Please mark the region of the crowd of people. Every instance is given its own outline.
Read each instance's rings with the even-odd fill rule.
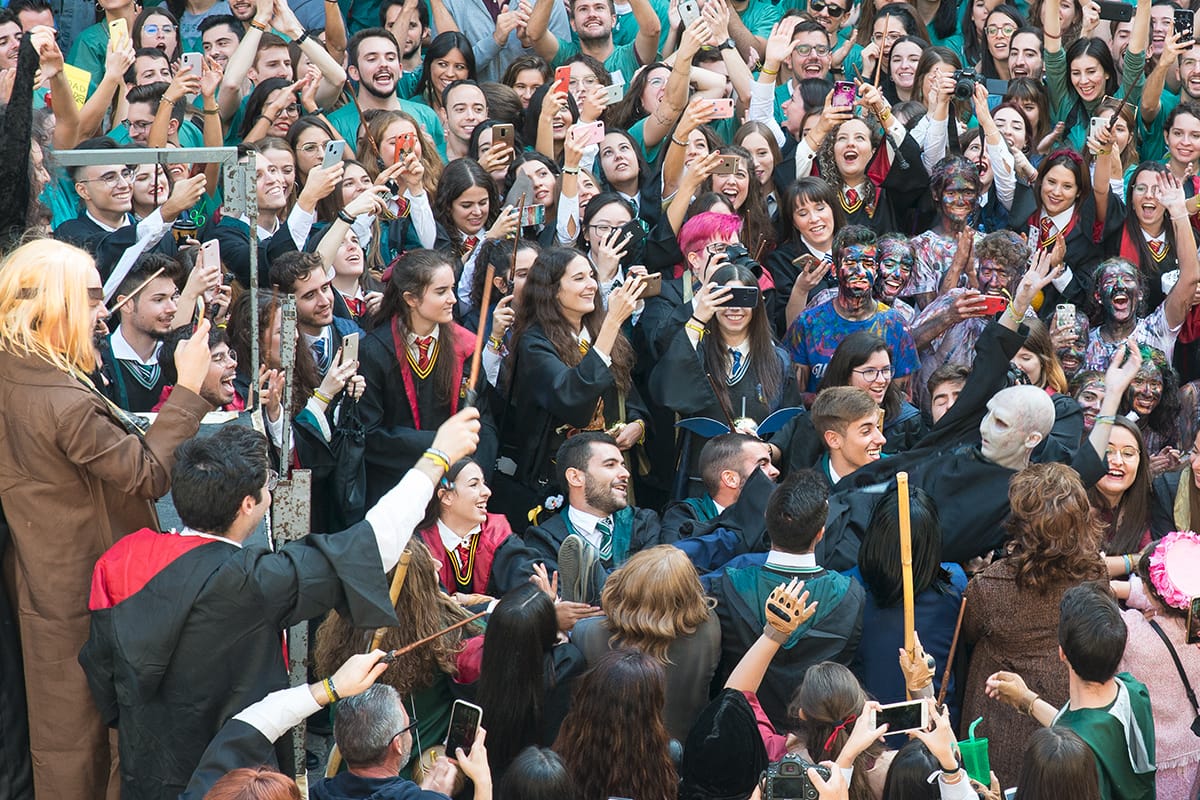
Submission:
[[[1200,788],[1200,186],[1200,44],[1192,39],[1199,0],[965,0],[166,0],[8,0],[0,16],[0,507],[0,800],[367,798],[722,800],[726,798],[1197,800]],[[224,147],[254,178],[241,188],[219,162],[189,158],[189,149]],[[924,722],[899,732],[879,715],[910,700]],[[308,729],[307,774],[295,774],[290,728]],[[307,661],[309,683],[289,687],[288,662]],[[307,626],[310,650],[285,631]]]

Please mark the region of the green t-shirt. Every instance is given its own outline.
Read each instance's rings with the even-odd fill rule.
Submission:
[[[98,84],[103,78],[105,70],[105,63],[109,41],[108,27],[106,22],[99,22],[85,29],[75,41],[66,60],[69,64],[88,71],[91,75],[93,85]]]
[[[637,35],[639,27],[632,11],[617,15],[612,32],[614,45],[620,46],[632,43]],[[577,35],[573,31],[572,41],[578,43]],[[660,40],[660,50],[662,45]]]
[[[194,148],[203,147],[203,132],[190,121],[185,119],[179,127],[178,134],[180,148]],[[122,123],[106,134],[120,145],[128,145],[133,141],[126,125]]]
[[[1096,758],[1102,800],[1151,800],[1156,796],[1155,779],[1155,732],[1149,695],[1145,686],[1127,673],[1120,673],[1115,678],[1128,695],[1132,720],[1136,727],[1131,726],[1128,731],[1119,718],[1111,712],[1117,701],[1104,708],[1089,708],[1061,711],[1054,721],[1055,725],[1071,729],[1091,748]],[[1147,771],[1136,771],[1130,755],[1131,747],[1147,761]]]
[[[445,136],[441,121],[437,114],[426,105],[412,100],[399,98],[400,109],[416,119],[418,124],[433,141],[444,161],[445,159]],[[361,120],[356,104],[349,102],[326,116],[328,121],[352,149],[357,149]]]
[[[1160,105],[1157,115],[1152,123],[1147,125],[1139,112],[1137,116],[1138,124],[1139,154],[1141,161],[1158,161],[1166,157],[1167,150],[1165,140],[1165,123],[1167,118],[1179,105],[1180,97],[1165,88],[1160,97]]]
[[[635,50],[634,45],[630,44],[614,47],[613,51],[604,61],[605,69],[609,72],[619,72],[623,75],[626,84],[631,83],[636,72],[642,65]],[[557,67],[565,64],[568,60],[581,52],[580,48],[576,43],[558,38],[559,48],[551,66]]]
[[[423,69],[419,69],[415,71],[405,71],[397,82],[397,94],[403,99],[413,99],[417,92],[417,86],[421,79],[423,73]]]
[[[782,3],[778,5],[767,0],[751,0],[747,7],[738,14],[746,28],[754,35],[766,39],[770,34],[774,26],[779,23],[787,9]]]

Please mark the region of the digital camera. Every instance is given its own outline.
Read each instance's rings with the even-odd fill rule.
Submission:
[[[780,761],[769,764],[763,776],[764,783],[762,797],[766,800],[818,800],[819,792],[809,778],[807,771],[811,766],[827,781],[831,774],[827,767],[811,764],[795,754],[787,754]]]
[[[953,75],[955,83],[953,96],[955,100],[962,102],[970,102],[974,95],[974,88],[977,83],[984,83],[983,79],[973,70],[956,70]]]

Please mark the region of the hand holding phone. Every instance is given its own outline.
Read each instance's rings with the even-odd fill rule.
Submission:
[[[482,707],[462,700],[454,700],[449,727],[444,744],[447,755],[453,755],[460,747],[465,753],[469,753],[479,727],[482,715]]]
[[[555,75],[555,82],[551,91],[555,93],[562,92],[568,92],[569,88],[571,68],[567,66],[556,68]]]
[[[342,340],[341,349],[341,356],[339,362],[342,365],[358,361],[359,351],[359,335],[356,331],[345,335]]]
[[[845,81],[839,81],[834,84],[832,103],[833,108],[848,108],[853,107],[857,94],[857,88],[853,82]]]
[[[332,167],[341,161],[347,144],[341,140],[332,140],[326,143],[322,164],[322,168],[325,169]]]

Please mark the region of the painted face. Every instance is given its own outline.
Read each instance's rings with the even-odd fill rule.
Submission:
[[[1113,426],[1105,453],[1108,470],[1096,484],[1102,493],[1112,496],[1120,496],[1132,486],[1138,470],[1142,454],[1134,434],[1123,427]]]
[[[851,371],[849,385],[866,390],[878,404],[882,404],[888,388],[891,382],[893,372],[889,352],[885,349],[875,352],[862,364]]]
[[[891,239],[886,239],[878,243],[878,279],[875,286],[876,296],[882,301],[891,305],[908,282],[915,264],[913,249],[905,243]]]
[[[1163,390],[1163,380],[1162,373],[1152,360],[1147,359],[1135,375],[1130,387],[1132,401],[1131,406],[1133,411],[1142,416],[1147,416],[1155,410],[1161,401]]]
[[[1094,425],[1101,408],[1105,394],[1105,385],[1103,380],[1092,380],[1084,383],[1079,389],[1075,397],[1082,410],[1085,431],[1090,431]]]
[[[795,207],[792,217],[793,224],[804,240],[824,251],[829,250],[834,234],[834,216],[832,207],[823,201],[799,199],[795,203]]]
[[[1142,296],[1135,269],[1132,265],[1124,263],[1115,263],[1108,266],[1102,275],[1096,298],[1102,306],[1106,319],[1114,322],[1121,323],[1132,320]]]
[[[1055,216],[1064,212],[1073,207],[1079,194],[1079,188],[1073,172],[1065,166],[1057,165],[1050,168],[1046,173],[1042,184],[1041,197],[1044,211],[1051,216]]]
[[[851,244],[841,251],[836,274],[839,294],[846,299],[860,300],[869,296],[872,290],[876,261],[876,245]]]
[[[957,171],[947,177],[940,200],[941,210],[946,219],[957,225],[965,225],[970,217],[978,208],[979,196],[977,185],[964,171]]]
[[[1014,270],[1010,270],[1001,262],[992,258],[984,258],[980,260],[977,273],[979,281],[979,288],[982,293],[995,296],[1003,296],[1006,291],[1011,292],[1016,279],[1020,275]]]
[[[930,402],[930,409],[932,418],[935,423],[953,406],[966,383],[958,380],[950,380],[939,384],[934,388]]]
[[[404,300],[411,309],[414,319],[418,318],[428,323],[445,324],[453,321],[453,313],[457,298],[454,291],[455,277],[453,268],[447,264],[434,271],[429,282],[419,297],[415,297],[410,293],[405,293]]]
[[[853,119],[842,124],[838,129],[834,145],[834,155],[837,168],[844,179],[857,178],[865,173],[872,153],[872,143],[869,129],[864,121]]]
[[[1040,80],[1044,69],[1042,53],[1042,46],[1037,36],[1031,33],[1021,33],[1012,37],[1009,47],[1009,68],[1013,77],[1027,77]]]
[[[1086,315],[1076,311],[1075,320],[1075,330],[1077,337],[1073,344],[1057,349],[1056,354],[1067,378],[1071,380],[1083,368],[1087,342],[1090,334],[1090,324]]]
[[[915,83],[916,68],[922,53],[921,47],[912,42],[904,42],[892,47],[890,62],[890,73],[896,86],[906,91],[911,91]]]
[[[443,519],[450,518],[476,525],[482,524],[487,519],[487,502],[492,493],[485,481],[481,468],[472,462],[461,469],[455,478],[452,490],[441,492],[442,514]]]
[[[1084,55],[1076,58],[1070,64],[1070,81],[1078,94],[1086,103],[1096,100],[1103,96],[1106,86],[1107,76],[1099,60],[1089,55]]]

